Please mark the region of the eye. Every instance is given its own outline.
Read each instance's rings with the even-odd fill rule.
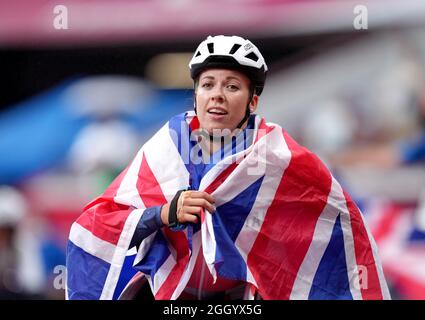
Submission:
[[[212,87],[212,83],[206,82],[205,84],[204,82],[201,86],[202,88],[206,88],[207,89]]]
[[[229,84],[228,86],[227,84],[227,88],[231,91],[235,91],[239,90],[239,87],[238,86],[233,84]]]

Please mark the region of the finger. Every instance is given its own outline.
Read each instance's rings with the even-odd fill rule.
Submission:
[[[177,202],[177,207],[180,208],[186,205],[187,199],[190,198],[192,191],[185,191],[181,193]]]
[[[190,193],[190,198],[203,198],[207,200],[208,202],[212,203],[216,202],[215,201],[214,197],[206,192],[202,191],[192,191],[191,195]]]
[[[197,223],[198,221],[198,217],[195,215],[185,213],[185,214],[182,215],[182,220],[179,222],[188,222]]]
[[[182,208],[182,213],[184,214],[188,213],[189,214],[195,214],[199,215],[201,212],[201,207],[197,206],[186,206]]]
[[[202,207],[206,209],[210,212],[214,212],[215,210],[215,208],[213,204],[209,202],[205,199],[201,198],[190,198],[192,199],[187,199],[185,202],[185,207],[188,206],[193,206]]]

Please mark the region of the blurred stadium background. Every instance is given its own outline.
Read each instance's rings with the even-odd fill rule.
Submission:
[[[62,276],[69,228],[87,202],[99,195],[132,158],[140,146],[173,115],[192,108],[192,89],[187,64],[198,43],[209,34],[236,34],[251,39],[264,55],[270,70],[265,90],[260,101],[259,112],[269,121],[280,124],[298,141],[318,154],[359,204],[377,241],[385,273],[394,299],[425,299],[425,173],[423,161],[425,153],[425,2],[421,0],[394,1],[302,0],[225,0],[206,1],[184,0],[61,1],[43,0],[0,0],[0,298],[17,298],[64,299]],[[355,5],[364,5],[368,10],[367,29],[357,30],[353,27]],[[63,5],[67,10],[68,29],[55,29],[56,5]]]

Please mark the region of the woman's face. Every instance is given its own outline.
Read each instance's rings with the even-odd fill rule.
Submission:
[[[250,93],[250,79],[242,73],[237,71],[225,69],[208,69],[200,74],[198,84],[195,90],[195,94],[197,113],[201,128],[208,131],[209,134],[214,134],[213,129],[228,129],[233,131],[244,117],[248,103],[251,113],[255,111],[258,101],[258,96],[255,95],[249,103]]]

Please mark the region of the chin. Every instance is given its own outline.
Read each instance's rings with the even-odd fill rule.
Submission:
[[[208,121],[210,120],[205,121],[205,117],[204,119],[199,119],[200,123],[200,127],[205,130],[210,134],[214,133],[213,132],[213,130],[227,130],[225,129],[232,131],[235,129],[237,124],[229,124],[228,121],[224,122],[214,121]]]
[[[200,119],[200,128],[207,131],[208,133],[212,133],[213,130],[220,129],[220,130],[225,128],[225,125],[224,125],[220,123],[216,123],[209,121],[201,121]]]
[[[210,133],[210,134],[214,132],[214,130],[230,130],[230,131],[232,130],[230,126],[223,124],[218,124],[216,125],[212,125],[208,126],[206,130]]]

